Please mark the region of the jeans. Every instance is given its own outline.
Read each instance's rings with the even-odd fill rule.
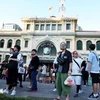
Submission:
[[[37,71],[32,71],[31,73],[32,85],[32,90],[37,90],[37,82],[36,77],[38,73]]]

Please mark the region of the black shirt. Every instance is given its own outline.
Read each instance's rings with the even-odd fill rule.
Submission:
[[[38,69],[39,65],[39,60],[38,56],[36,56],[32,58],[30,62],[29,67],[30,71],[36,71]]]
[[[8,64],[7,65],[8,69],[17,69],[18,67],[18,62],[13,60],[10,60]],[[18,59],[17,58],[17,57],[19,53],[18,52],[14,52],[10,58]]]
[[[70,51],[66,50],[63,56],[63,59],[62,64],[59,64],[59,61],[58,64],[59,65],[63,66],[62,67],[62,73],[68,73],[69,68],[69,64],[72,63],[72,56]],[[62,55],[58,56],[61,57],[61,56]]]

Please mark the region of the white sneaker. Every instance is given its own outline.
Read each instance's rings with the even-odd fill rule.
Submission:
[[[8,94],[9,92],[9,91],[5,89],[4,91],[3,89],[3,93],[4,93]]]
[[[83,93],[83,90],[79,90],[79,93]]]
[[[3,94],[4,92],[3,91],[5,90],[1,89],[0,88],[0,93]]]
[[[30,89],[33,87],[30,86],[26,86]]]
[[[11,94],[13,97],[16,93],[16,91],[14,89]]]
[[[56,88],[52,90],[54,91],[54,92],[58,90]]]

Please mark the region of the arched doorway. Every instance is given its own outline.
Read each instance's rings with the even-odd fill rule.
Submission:
[[[38,45],[37,53],[39,57],[41,62],[45,63],[49,63],[50,62],[51,64],[56,56],[57,52],[56,48],[52,42],[50,41],[45,41],[41,43],[40,43],[39,47]]]

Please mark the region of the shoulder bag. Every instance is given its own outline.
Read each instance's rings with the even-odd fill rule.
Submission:
[[[75,63],[76,63],[79,68],[81,68],[78,63],[77,63],[75,59],[73,59]]]

